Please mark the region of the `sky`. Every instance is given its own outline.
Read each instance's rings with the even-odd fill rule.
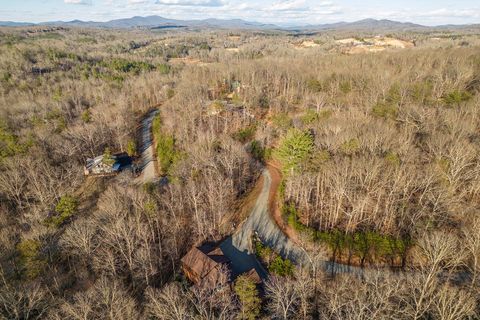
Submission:
[[[159,15],[163,17],[175,19],[203,19],[210,18],[229,19],[236,18],[265,23],[274,23],[280,25],[303,25],[329,23],[343,21],[354,21],[368,18],[387,19],[405,22],[411,22],[428,25],[480,23],[480,0],[362,0],[248,0],[244,1],[232,0],[0,0],[0,21],[34,22],[82,20],[87,21],[105,21],[136,16]]]

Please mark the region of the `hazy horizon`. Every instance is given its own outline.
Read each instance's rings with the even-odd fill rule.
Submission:
[[[325,1],[303,0],[269,0],[259,4],[251,0],[247,1],[225,0],[40,0],[27,0],[19,2],[0,0],[0,20],[35,23],[54,21],[67,21],[76,20],[104,22],[116,19],[156,15],[171,19],[192,20],[198,20],[211,18],[224,19],[238,19],[286,26],[291,25],[302,25],[332,23],[344,21],[349,22],[370,18],[375,19],[387,19],[402,22],[410,22],[430,26],[448,24],[474,24],[480,22],[480,5],[471,0],[449,1],[425,1],[421,2],[408,0],[393,4],[375,0],[369,0],[359,4],[353,0]]]

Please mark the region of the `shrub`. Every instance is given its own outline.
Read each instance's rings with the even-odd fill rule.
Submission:
[[[270,248],[264,245],[258,238],[254,238],[254,242],[255,252],[256,256],[266,265],[269,271],[277,275],[282,276],[289,276],[293,275],[294,271],[294,266],[292,262],[288,259],[283,259],[280,255]]]
[[[385,160],[391,165],[395,166],[399,166],[401,162],[400,159],[399,155],[395,153],[390,151],[385,156]]]
[[[46,53],[48,59],[53,62],[57,62],[62,59],[67,58],[67,54],[64,52],[57,49],[49,48]]]
[[[210,51],[211,49],[211,48],[208,43],[204,42],[203,42],[199,45],[199,49],[202,50],[206,50]]]
[[[233,138],[241,142],[241,143],[245,143],[248,141],[252,140],[255,135],[256,129],[257,128],[253,125],[252,125],[242,129],[233,134]]]
[[[157,69],[159,73],[164,74],[169,74],[171,69],[170,65],[169,65],[165,63],[157,65]]]
[[[242,106],[243,102],[243,101],[239,94],[235,92],[232,97],[231,99],[231,103],[232,103],[237,106]]]
[[[269,261],[270,257],[273,253],[273,251],[271,248],[264,246],[262,242],[258,240],[256,240],[255,243],[255,252],[258,257],[263,261]]]
[[[149,217],[155,217],[156,214],[158,210],[156,202],[152,200],[148,200],[144,205],[144,210],[145,214]],[[154,184],[153,185],[154,187]]]
[[[291,127],[292,123],[292,121],[289,116],[285,113],[279,113],[274,116],[273,115],[272,121],[275,126],[280,129],[286,130]]]
[[[62,100],[63,92],[61,87],[58,87],[54,92],[52,98],[54,101],[58,102]]]
[[[460,106],[461,103],[470,100],[473,96],[472,94],[466,91],[463,91],[455,90],[443,96],[443,100],[446,105],[449,106],[454,106],[452,105]]]
[[[91,113],[88,109],[84,111],[83,110],[81,117],[81,118],[84,123],[88,123],[91,122]]]
[[[360,147],[360,143],[358,139],[353,138],[345,142],[341,145],[341,150],[347,155],[352,155],[359,151]]]
[[[337,229],[327,231],[318,231],[314,234],[316,239],[328,245],[332,252],[342,253],[349,253],[360,258],[362,265],[366,260],[383,259],[389,259],[392,263],[395,258],[404,260],[407,250],[411,247],[412,243],[408,236],[398,238],[387,235],[383,235],[374,231],[358,231],[351,233],[342,232]]]
[[[310,161],[310,163],[317,166],[327,163],[331,158],[331,156],[328,150],[320,150],[316,152],[315,152],[312,157]]]
[[[66,195],[61,197],[55,208],[56,215],[51,217],[47,219],[47,223],[55,227],[59,227],[67,220],[75,214],[78,205],[78,201],[74,197],[69,195]]]
[[[320,81],[316,79],[308,79],[306,85],[308,89],[308,90],[315,93],[316,92],[320,92],[322,89],[322,85]]]
[[[395,105],[390,103],[382,102],[378,102],[372,109],[372,114],[375,116],[387,119],[394,119],[397,117],[398,111],[398,107]]]
[[[44,269],[46,264],[45,260],[41,258],[40,250],[41,248],[41,244],[38,240],[28,239],[26,240],[22,240],[16,247],[19,254],[19,262],[22,267],[22,271],[25,276],[30,279],[33,279],[39,276]]]
[[[175,95],[175,91],[172,89],[170,87],[167,91],[167,98],[170,99],[174,97]]]
[[[152,129],[153,135],[155,135],[159,134],[161,130],[162,120],[160,114],[157,114],[152,121]]]
[[[410,96],[413,101],[419,103],[425,104],[430,102],[431,100],[432,93],[433,89],[433,85],[431,81],[421,81],[423,82],[418,82],[414,83],[409,91],[410,91]]]
[[[409,236],[399,237],[395,237],[388,235],[384,235],[372,230],[362,231],[361,230],[350,233],[344,232],[338,229],[333,229],[324,231],[320,231],[302,224],[298,219],[298,214],[297,210],[293,204],[285,204],[283,208],[283,213],[289,225],[297,231],[306,235],[313,241],[318,241],[327,245],[334,256],[347,253],[360,258],[362,264],[368,259],[372,260],[376,258],[383,259],[389,259],[393,263],[394,259],[404,259],[406,255],[407,250],[411,247],[412,243]]]
[[[327,120],[328,119],[333,115],[333,111],[328,109],[324,109],[319,112],[319,119],[323,120]]]
[[[173,135],[163,133],[159,133],[156,137],[157,141],[157,155],[162,175],[168,175],[172,167],[180,155],[175,151],[175,140]]]
[[[391,104],[399,104],[401,101],[401,89],[399,84],[398,83],[394,83],[390,88],[385,99],[385,101]]]
[[[269,99],[266,93],[261,93],[257,98],[257,105],[261,108],[265,109],[269,107],[270,103]]]
[[[163,132],[161,127],[162,121],[159,114],[153,119],[152,126],[152,131],[156,141],[156,155],[160,168],[161,174],[165,176],[170,175],[175,164],[179,160],[181,156],[180,152],[176,150],[175,143],[175,139],[173,135]]]
[[[129,60],[117,58],[112,60],[108,63],[104,63],[104,66],[108,67],[110,69],[118,72],[127,73],[131,73],[138,74],[143,71],[150,71],[155,69],[155,66],[146,62],[129,61]]]
[[[104,164],[108,166],[112,166],[115,162],[115,160],[114,160],[111,152],[109,148],[106,148],[104,152],[102,161]]]
[[[1,81],[5,83],[8,83],[12,78],[12,74],[9,72],[4,72],[2,78],[1,76]]]
[[[127,154],[131,157],[135,156],[136,154],[137,148],[136,144],[134,140],[129,140],[127,143],[126,150],[127,148]]]
[[[262,146],[260,141],[256,140],[255,140],[250,143],[249,151],[253,158],[259,161],[264,161],[268,159],[269,155],[268,151],[270,149],[266,149]]]
[[[63,131],[66,127],[67,123],[64,113],[61,110],[57,109],[53,109],[49,111],[48,111],[45,117],[45,119],[52,123],[54,128],[54,132],[59,133]]]
[[[342,93],[347,94],[351,92],[352,88],[351,83],[348,81],[342,81],[339,86],[340,89]]]
[[[268,268],[269,272],[273,273],[280,276],[292,276],[294,272],[294,266],[290,260],[288,259],[282,259],[278,254],[273,261],[269,266]]]
[[[319,119],[319,115],[315,110],[311,109],[310,109],[306,111],[306,112],[301,118],[302,122],[307,125],[315,122]]]
[[[156,187],[155,183],[151,182],[145,182],[147,183],[143,184],[143,190],[147,193],[151,195],[155,192]]]
[[[22,144],[18,141],[18,137],[10,131],[6,124],[0,119],[0,159],[16,155],[16,154],[25,152],[29,146],[28,144]]]

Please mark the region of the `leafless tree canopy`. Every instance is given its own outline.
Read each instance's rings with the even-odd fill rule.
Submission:
[[[296,267],[292,276],[271,275],[261,288],[260,317],[278,319],[472,319],[480,316],[480,38],[478,29],[430,32],[398,32],[390,36],[416,43],[414,48],[350,55],[335,41],[351,36],[361,38],[377,34],[326,32],[309,35],[281,32],[227,31],[170,31],[44,28],[0,28],[0,319],[237,319],[242,308],[226,274],[213,290],[190,285],[181,274],[180,260],[193,245],[225,239],[246,216],[265,163],[273,163],[283,170],[272,211],[277,208],[285,230],[305,250],[311,264]],[[155,148],[164,176],[159,183],[143,184],[128,171],[112,177],[83,177],[84,162],[107,151],[139,153],[141,146],[141,119],[153,108],[159,108],[159,136],[165,139],[164,150],[156,137]],[[333,275],[318,267],[328,258],[366,268],[360,273]],[[292,132],[301,132],[309,145],[299,157],[295,143],[284,147]],[[301,46],[304,40],[315,41],[312,47]],[[285,147],[284,159],[277,151]]]

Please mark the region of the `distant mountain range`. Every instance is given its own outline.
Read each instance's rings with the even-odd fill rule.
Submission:
[[[93,28],[149,28],[153,29],[174,28],[208,28],[231,29],[284,30],[296,31],[315,30],[360,30],[406,30],[436,28],[461,28],[474,26],[470,25],[453,26],[451,25],[445,26],[429,27],[407,22],[400,22],[389,20],[366,19],[354,22],[341,22],[329,24],[311,25],[306,25],[294,27],[283,27],[272,24],[266,24],[255,22],[251,22],[239,19],[224,20],[218,19],[190,20],[180,20],[170,19],[158,16],[150,16],[144,17],[137,16],[130,18],[113,20],[105,22],[83,21],[79,20],[67,21],[54,21],[35,24],[31,23],[4,21],[0,21],[0,26],[12,27],[27,26],[63,26]]]
[[[180,20],[170,19],[158,16],[150,16],[144,17],[136,16],[131,18],[111,20],[106,22],[84,21],[79,20],[67,21],[56,21],[44,22],[35,24],[31,23],[14,22],[8,21],[0,21],[0,26],[12,27],[25,26],[66,26],[75,27],[98,28],[161,28],[168,27],[172,28],[176,27],[183,28],[212,28],[235,29],[278,29],[279,27],[274,25],[250,22],[239,19],[224,20],[218,19],[192,20]]]
[[[14,27],[29,26],[33,26],[36,24],[30,23],[19,22],[5,21],[0,21],[0,26],[7,27]]]
[[[325,24],[308,26],[303,26],[302,29],[409,29],[428,28],[428,27],[421,25],[408,22],[400,22],[389,20],[363,19],[365,20],[361,20],[353,22],[341,22],[330,24]]]

